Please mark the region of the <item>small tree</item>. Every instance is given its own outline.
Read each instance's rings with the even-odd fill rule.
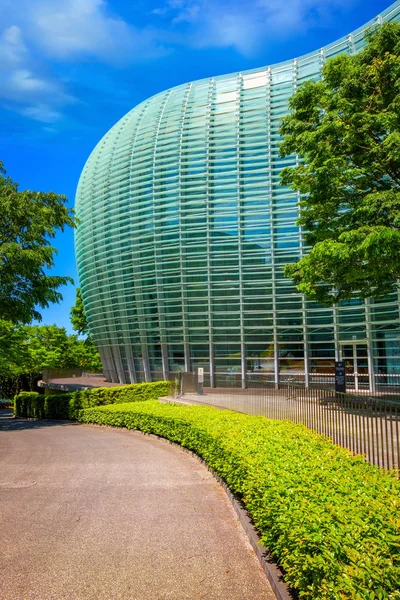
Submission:
[[[45,326],[28,326],[20,328],[25,332],[24,347],[20,357],[20,369],[23,374],[27,376],[29,380],[30,388],[33,389],[36,381],[43,372],[44,368],[66,368],[66,364],[69,360],[69,341],[65,328],[60,328],[55,325]]]
[[[80,335],[85,335],[89,338],[89,328],[86,316],[82,298],[81,289],[77,287],[76,292],[76,300],[75,305],[71,308],[70,315],[70,319],[73,329]]]
[[[58,290],[60,286],[73,281],[68,277],[50,275],[45,271],[54,266],[54,256],[56,249],[49,243],[59,230],[63,231],[66,226],[74,226],[73,211],[66,206],[67,198],[53,192],[46,193],[27,190],[20,191],[17,184],[8,177],[0,161],[0,318],[16,323],[29,323],[34,319],[41,320],[41,315],[37,308],[44,308],[55,302],[59,302],[62,297]]]
[[[0,320],[0,398],[12,398],[19,389],[21,381],[21,356],[25,353],[24,343],[25,337],[24,333],[21,329],[16,327],[10,321]]]
[[[102,373],[103,368],[98,350],[90,340],[82,340],[73,335],[74,336],[69,336],[68,359],[68,367],[80,368],[85,371],[93,373]]]
[[[103,369],[98,351],[91,339],[88,322],[87,320],[80,288],[76,288],[76,301],[70,312],[70,318],[73,329],[80,335],[86,336],[85,340],[79,340],[76,336],[71,336],[71,341],[73,337],[77,338],[72,350],[74,354],[75,359],[84,370],[92,372],[102,372]]]
[[[286,266],[285,275],[292,278],[299,291],[311,298],[328,304],[351,298],[354,293],[360,298],[384,296],[397,289],[397,281],[400,277],[400,23],[388,23],[368,33],[366,47],[356,56],[341,55],[328,61],[324,67],[322,81],[304,83],[290,100],[291,114],[282,120],[281,134],[285,137],[279,153],[283,157],[297,152],[304,160],[299,166],[283,169],[282,184],[290,186],[302,194],[299,223],[304,229],[306,242],[312,247],[309,253],[295,263]]]
[[[43,373],[44,368],[57,369],[79,368],[87,371],[98,372],[103,371],[98,351],[92,343],[81,340],[75,335],[68,335],[65,329],[55,325],[33,326],[16,325],[6,321],[0,321],[0,396],[9,397],[13,395],[21,385],[22,381],[27,381],[31,390],[33,390],[36,382]]]

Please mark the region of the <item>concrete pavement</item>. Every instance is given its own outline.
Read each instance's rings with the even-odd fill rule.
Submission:
[[[195,600],[273,600],[275,596],[220,485],[199,462],[176,447],[135,432],[65,422],[27,421],[3,416],[0,421],[0,600]]]

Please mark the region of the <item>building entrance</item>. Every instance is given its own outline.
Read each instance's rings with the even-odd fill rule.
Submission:
[[[347,388],[349,389],[353,388],[356,392],[361,390],[370,389],[370,376],[368,362],[368,351],[366,343],[346,343],[341,345],[340,349],[341,355],[341,360],[344,360],[346,364],[346,372]]]

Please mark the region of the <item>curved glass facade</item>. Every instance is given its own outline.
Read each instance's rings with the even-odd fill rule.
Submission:
[[[204,367],[206,385],[248,385],[261,378],[276,381],[290,376],[303,377],[307,382],[324,373],[332,373],[335,357],[344,356],[359,376],[354,383],[371,387],[400,371],[399,298],[382,301],[353,301],[331,309],[305,300],[281,271],[285,264],[297,260],[304,251],[301,232],[296,224],[299,196],[278,184],[281,168],[296,163],[297,157],[279,158],[279,124],[288,109],[288,100],[302,81],[319,77],[324,60],[343,52],[355,53],[364,45],[363,36],[366,27],[314,53],[278,65],[197,81],[162,92],[134,108],[105,135],[88,159],[78,185],[76,209],[80,223],[76,232],[76,252],[82,293],[92,336],[100,351],[106,376],[113,381],[128,382],[158,380],[173,372]],[[376,22],[400,19],[400,1],[376,18]]]

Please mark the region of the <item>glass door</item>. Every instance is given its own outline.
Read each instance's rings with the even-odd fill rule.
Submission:
[[[358,343],[350,343],[341,345],[341,357],[346,363],[346,373],[347,387],[350,391],[352,389],[357,392],[363,389],[369,389],[368,353],[366,344]]]

